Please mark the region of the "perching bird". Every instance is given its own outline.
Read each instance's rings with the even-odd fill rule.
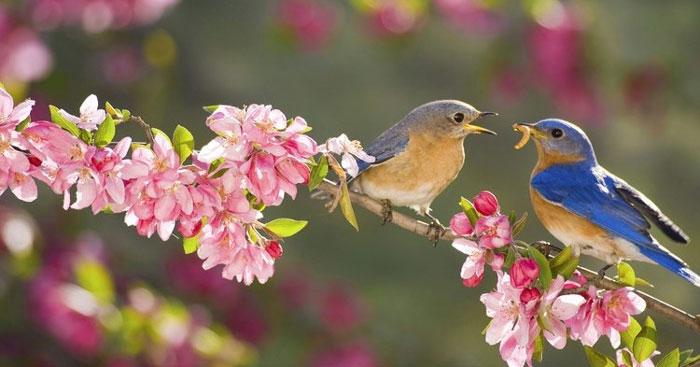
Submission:
[[[609,264],[601,272],[622,260],[632,260],[655,263],[671,271],[700,288],[700,276],[688,268],[687,264],[660,244],[650,233],[650,222],[654,224],[672,240],[684,244],[689,242],[689,237],[661,211],[650,199],[623,180],[617,177],[598,164],[591,142],[583,131],[574,124],[558,119],[546,119],[533,124],[515,124],[513,128],[523,133],[523,137],[515,148],[522,148],[531,135],[535,143],[539,159],[530,178],[530,194],[533,207],[540,221],[553,236],[566,245],[572,246],[575,254],[583,253],[600,259]]]
[[[399,122],[384,132],[367,147],[366,152],[377,159],[371,164],[358,159],[359,175],[351,181],[351,189],[382,201],[384,205],[384,222],[391,221],[391,205],[406,206],[431,219],[430,231],[435,230],[435,240],[443,234],[444,228],[430,213],[431,203],[457,176],[463,166],[465,159],[464,140],[467,135],[484,133],[494,135],[493,131],[471,124],[482,116],[497,115],[492,112],[480,112],[469,104],[455,100],[441,100],[427,103],[414,109]]]

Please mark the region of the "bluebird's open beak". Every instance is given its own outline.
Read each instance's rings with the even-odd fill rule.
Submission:
[[[468,133],[481,134],[497,135],[497,133],[493,131],[480,126],[475,125],[471,124],[467,124],[464,126],[464,130],[470,132]],[[485,116],[498,116],[498,113],[492,112],[480,112],[477,118],[478,119]]]

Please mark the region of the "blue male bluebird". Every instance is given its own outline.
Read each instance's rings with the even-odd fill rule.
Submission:
[[[373,164],[358,160],[359,174],[351,182],[351,189],[383,202],[384,206],[384,223],[391,220],[391,205],[410,207],[418,213],[431,219],[429,233],[434,230],[436,241],[445,230],[437,219],[431,215],[431,203],[458,175],[465,161],[464,138],[470,134],[496,134],[492,131],[471,123],[483,116],[496,115],[492,112],[480,112],[469,104],[455,100],[440,100],[427,103],[414,109],[400,121],[384,132],[367,147],[366,152],[376,158]]]
[[[650,199],[623,180],[612,174],[598,163],[591,142],[583,131],[572,123],[558,119],[546,119],[533,124],[515,124],[513,128],[523,133],[523,139],[516,145],[518,149],[525,145],[530,135],[535,142],[538,160],[530,178],[530,194],[533,207],[540,221],[553,236],[563,243],[572,247],[576,255],[583,253],[604,260],[609,265],[601,271],[622,260],[634,260],[658,264],[690,282],[700,288],[700,276],[688,268],[687,264],[660,244],[650,233],[650,222],[654,224],[673,241],[685,244],[689,242],[688,236],[662,212]]]

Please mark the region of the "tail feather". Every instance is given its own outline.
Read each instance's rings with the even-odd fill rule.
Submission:
[[[668,270],[681,277],[697,287],[700,287],[700,276],[688,267],[688,265],[679,258],[668,251],[661,251],[661,249],[644,248],[640,248],[642,254]]]

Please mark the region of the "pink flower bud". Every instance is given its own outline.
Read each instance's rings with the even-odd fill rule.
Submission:
[[[520,300],[523,304],[527,304],[532,301],[535,300],[539,299],[541,296],[541,292],[536,288],[526,288],[521,292],[520,296]]]
[[[534,280],[538,278],[540,271],[538,264],[535,260],[528,258],[521,258],[514,263],[509,272],[511,285],[516,288],[526,288],[530,286]]]
[[[463,280],[463,285],[466,287],[473,288],[478,286],[481,282],[483,278],[484,274],[483,272],[480,274],[476,274],[470,278],[464,279]]]
[[[276,259],[280,258],[283,254],[283,249],[279,242],[275,241],[270,241],[266,247],[265,248],[265,249],[270,256],[274,259]]]
[[[465,213],[461,212],[456,214],[451,218],[450,223],[450,228],[455,236],[467,236],[473,234],[473,227],[471,223]]]
[[[488,191],[482,191],[474,197],[472,201],[475,208],[479,213],[483,215],[488,216],[495,214],[499,211],[499,206],[498,201],[495,195]]]

